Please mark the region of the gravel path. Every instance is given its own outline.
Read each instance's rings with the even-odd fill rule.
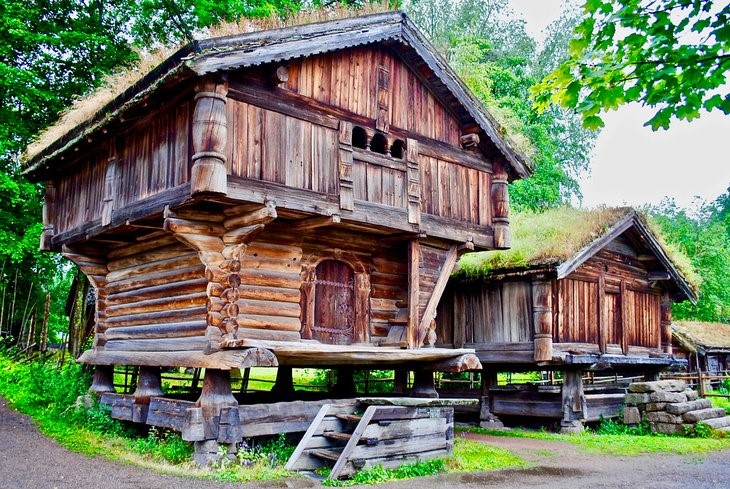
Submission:
[[[730,450],[690,456],[666,455],[650,455],[634,457],[618,457],[582,454],[570,443],[469,434],[470,438],[513,451],[530,463],[531,468],[480,473],[451,474],[379,485],[379,489],[411,488],[426,489],[472,489],[494,487],[502,489],[530,489],[545,487],[565,489],[639,488],[684,489],[730,489]],[[321,486],[315,481],[299,478],[248,484],[223,483],[163,475],[144,469],[99,458],[91,458],[71,452],[39,433],[29,418],[9,409],[5,400],[0,397],[0,489],[50,488],[67,489],[99,488],[108,489],[171,489],[286,488],[301,489]]]

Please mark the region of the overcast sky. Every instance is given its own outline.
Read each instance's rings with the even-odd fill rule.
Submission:
[[[712,114],[703,113],[702,117],[689,123],[673,121],[669,130],[653,132],[642,124],[651,117],[651,110],[635,104],[610,112],[603,117],[606,125],[599,137],[591,161],[591,173],[581,181],[585,208],[602,204],[639,206],[647,203],[656,204],[666,197],[674,198],[681,207],[691,207],[696,195],[712,202],[730,186],[730,117],[717,112]],[[536,38],[541,39],[540,31],[560,14],[563,0],[510,0],[514,10],[525,17],[527,31]]]

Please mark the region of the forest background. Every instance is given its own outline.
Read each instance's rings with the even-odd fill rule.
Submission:
[[[524,21],[511,11],[507,0],[405,0],[371,6],[364,1],[292,0],[120,0],[112,3],[99,0],[4,0],[0,5],[0,169],[0,339],[26,346],[39,342],[44,330],[51,344],[70,339],[72,354],[79,354],[90,325],[91,305],[88,284],[80,273],[59,255],[38,251],[42,222],[42,187],[22,178],[23,150],[68,107],[103,84],[109,75],[125,70],[134,73],[137,61],[153,50],[207,36],[209,27],[224,22],[243,22],[247,19],[289,19],[308,9],[327,11],[366,7],[371,9],[400,8],[406,11],[489,111],[500,121],[517,147],[529,154],[535,165],[534,177],[510,184],[511,203],[515,211],[532,213],[581,201],[579,177],[590,171],[589,162],[599,125],[595,119],[600,99],[587,112],[569,102],[565,109],[544,93],[558,93],[555,74],[575,65],[581,50],[600,37],[600,32],[586,34],[586,25],[595,25],[602,12],[595,5],[609,2],[587,1],[584,9],[568,7],[546,30],[544,42],[539,43],[526,32]],[[688,255],[701,280],[699,302],[674,305],[675,318],[730,322],[730,186],[725,194],[690,211],[669,200],[642,210],[663,230],[666,241]],[[556,79],[573,90],[577,87],[565,75]],[[678,114],[662,111],[662,125]],[[543,102],[539,111],[534,104],[533,93]],[[620,102],[608,97],[607,106]],[[681,106],[670,101],[668,108]],[[632,13],[640,21],[641,12]],[[662,0],[665,5],[678,2]]]

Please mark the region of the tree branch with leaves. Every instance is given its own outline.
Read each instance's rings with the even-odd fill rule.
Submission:
[[[577,110],[582,116],[584,125],[593,129],[603,127],[601,113],[631,102],[639,102],[657,109],[647,124],[654,130],[668,128],[673,118],[690,121],[700,116],[701,111],[719,110],[730,115],[730,87],[727,76],[730,66],[730,3],[712,0],[587,0],[584,6],[585,18],[575,29],[570,45],[570,57],[541,81],[533,90],[537,107],[543,109],[555,105]]]

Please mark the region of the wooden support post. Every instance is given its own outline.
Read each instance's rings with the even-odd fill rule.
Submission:
[[[620,317],[621,329],[621,345],[623,355],[628,355],[629,343],[629,330],[630,326],[628,322],[629,318],[628,299],[628,295],[626,283],[623,279],[620,284],[620,301],[621,305],[620,309],[621,319]]]
[[[414,139],[408,139],[406,148],[407,170],[408,187],[407,188],[408,214],[408,223],[420,225],[421,219],[421,193],[420,172],[418,162],[418,141]]]
[[[339,135],[339,178],[340,208],[344,210],[354,211],[353,168],[352,129],[352,123],[342,121],[340,124]]]
[[[433,327],[432,322],[435,320],[438,303],[439,303],[458,258],[457,245],[452,245],[448,251],[444,262],[439,272],[437,280],[422,316],[420,320],[418,335],[418,340],[415,347],[419,348],[429,336],[429,330],[433,331]],[[431,335],[431,339],[435,340],[435,330],[433,335]],[[430,340],[428,345],[433,346]]]
[[[552,361],[552,325],[553,320],[552,307],[552,286],[551,281],[544,279],[534,278],[532,282],[532,303],[534,326],[534,360],[538,362]]]
[[[480,427],[485,428],[499,429],[504,428],[504,425],[498,417],[491,413],[492,407],[492,398],[490,394],[490,388],[497,385],[498,381],[498,376],[496,371],[492,369],[482,369],[481,374],[481,386],[480,409]]]
[[[388,134],[390,125],[389,96],[390,74],[388,68],[383,64],[377,66],[377,83],[376,116],[375,126],[377,130]]]
[[[207,77],[196,87],[195,104],[192,133],[193,149],[191,176],[191,195],[202,193],[227,194],[227,173],[226,169],[227,117],[225,104],[228,90],[228,81]]]
[[[509,202],[508,179],[504,161],[497,159],[493,166],[493,177],[491,187],[491,196],[493,212],[494,246],[497,249],[507,249],[511,247],[511,234],[509,226],[509,213],[510,209]]]
[[[568,433],[579,433],[583,431],[583,425],[582,420],[586,418],[586,404],[583,387],[582,374],[582,370],[565,370],[563,378],[563,383],[561,391],[561,396],[563,412],[563,417],[561,423],[561,432]]]
[[[420,267],[420,246],[418,240],[411,240],[408,245],[408,309],[407,342],[410,349],[418,348],[420,344],[418,339],[419,321],[420,279],[419,269]]]
[[[336,382],[333,388],[333,392],[336,397],[347,398],[354,397],[356,394],[356,386],[354,380],[354,369],[350,367],[339,367],[336,372]]]
[[[290,367],[278,366],[275,383],[271,392],[282,398],[281,400],[290,400],[290,397],[294,394],[293,375],[293,369]]]
[[[438,394],[435,388],[433,372],[429,370],[423,370],[419,369],[414,371],[414,383],[411,392],[411,397],[428,398],[439,398]]]
[[[104,393],[112,393],[116,392],[113,382],[114,368],[113,366],[97,365],[94,372],[91,386],[89,389],[89,393],[100,395]]]
[[[103,192],[101,215],[101,226],[108,226],[111,222],[114,208],[114,204],[116,189],[116,180],[117,160],[116,143],[112,142],[110,144],[111,149],[109,158],[108,159]]]
[[[221,415],[223,408],[238,408],[238,403],[232,393],[230,381],[230,370],[206,369],[201,394],[195,405],[202,409],[202,417],[204,440],[218,440],[220,431],[220,426],[223,421]]]
[[[668,293],[664,293],[661,300],[661,318],[660,322],[661,334],[660,347],[666,354],[672,354],[672,333],[671,329],[672,317],[672,313],[671,308],[672,302],[669,297]]]
[[[54,180],[49,180],[46,182],[45,195],[42,211],[42,218],[43,226],[40,241],[40,250],[45,251],[50,251],[52,248],[52,239],[55,233],[55,224],[56,210],[55,206],[56,196],[56,188]]]
[[[614,326],[607,324],[607,318],[605,290],[605,277],[602,273],[598,278],[597,317],[597,326],[599,338],[599,351],[602,353],[606,353],[608,340],[609,329]]]
[[[138,375],[136,391],[132,394],[134,401],[132,411],[132,421],[138,423],[145,423],[147,418],[148,410],[151,397],[161,396],[164,394],[161,385],[161,372],[159,367],[146,367],[140,366]]]
[[[408,385],[409,374],[410,374],[409,370],[403,369],[394,369],[394,386],[393,393],[396,394],[405,395],[407,391]]]

